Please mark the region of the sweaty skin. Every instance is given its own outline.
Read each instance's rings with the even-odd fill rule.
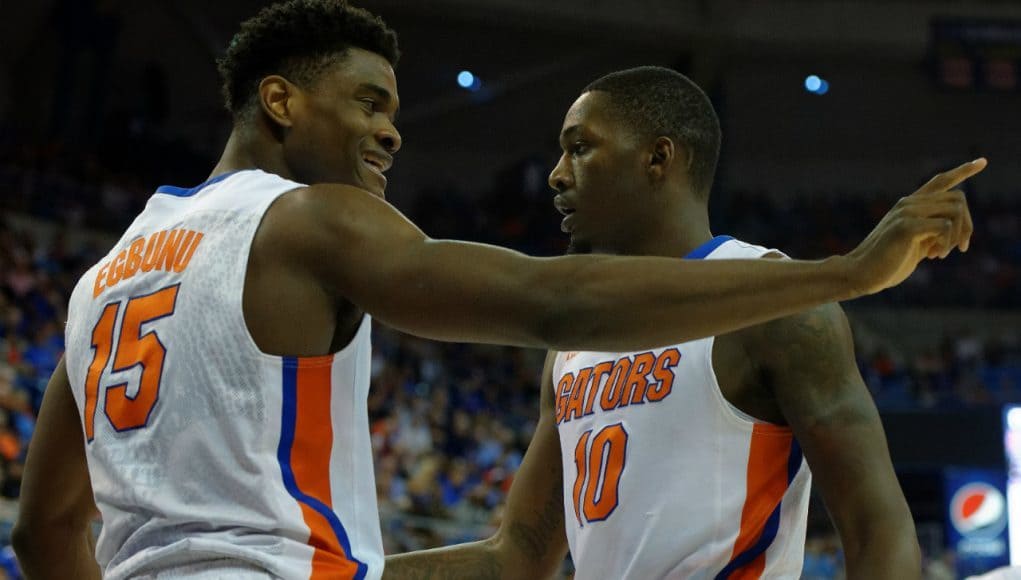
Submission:
[[[939,204],[948,191],[985,167],[984,161],[964,165],[936,178],[889,213],[854,252],[820,261],[719,261],[693,264],[662,257],[583,256],[542,259],[487,245],[430,239],[383,199],[386,183],[383,173],[402,144],[394,123],[399,105],[394,72],[383,56],[352,48],[312,85],[302,88],[276,74],[265,77],[259,85],[258,106],[249,120],[238,120],[212,176],[236,170],[258,168],[310,186],[282,195],[266,213],[250,252],[244,294],[244,314],[255,343],[267,354],[300,356],[332,353],[349,342],[364,313],[406,332],[433,339],[576,350],[626,350],[679,342],[749,326],[825,303],[879,291],[904,280],[922,259],[966,247],[972,231],[966,205],[960,200]],[[86,524],[95,511],[82,446],[67,443],[82,435],[63,364],[52,376],[27,459],[14,545],[28,578],[64,578],[97,575]],[[530,524],[515,528],[514,537],[532,546],[547,533],[531,534]],[[615,307],[623,296],[637,305],[626,313]],[[46,471],[57,464],[68,468],[59,480]]]

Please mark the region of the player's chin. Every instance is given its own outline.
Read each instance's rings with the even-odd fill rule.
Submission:
[[[381,199],[386,199],[385,194],[387,183],[386,178],[380,175],[374,175],[370,174],[369,176],[364,176],[360,179],[362,188]]]
[[[360,160],[358,163],[349,168],[348,180],[343,182],[364,190],[381,199],[385,199],[385,192],[387,184],[387,178],[380,172],[371,169],[367,163]]]
[[[567,248],[565,254],[569,255],[582,254],[588,254],[592,253],[592,246],[590,242],[574,234],[572,234],[569,240],[569,243]]]

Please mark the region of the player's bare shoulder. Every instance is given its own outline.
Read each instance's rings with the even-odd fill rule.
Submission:
[[[259,232],[259,245],[288,259],[311,264],[323,263],[326,255],[343,260],[343,255],[350,252],[363,251],[377,240],[388,238],[396,242],[403,237],[419,239],[425,236],[395,209],[381,197],[360,188],[337,184],[316,184],[295,189],[281,196],[266,213]]]
[[[752,416],[779,424],[787,423],[780,406],[781,391],[811,389],[819,381],[847,373],[854,366],[852,339],[846,318],[839,303],[830,303],[717,337],[713,346],[713,365],[720,387],[728,401]],[[787,260],[788,256],[777,250],[767,250],[757,258],[767,260]]]
[[[838,348],[850,337],[849,331],[843,332],[847,326],[846,316],[838,303],[825,304],[785,317],[747,328],[726,336],[736,338],[755,366],[766,368],[785,363],[797,365],[799,358],[791,352],[802,348],[816,355]],[[763,255],[760,259],[787,259],[787,256],[775,251]]]

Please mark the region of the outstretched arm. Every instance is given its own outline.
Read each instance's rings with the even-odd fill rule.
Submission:
[[[920,578],[920,553],[912,517],[895,475],[879,415],[856,366],[851,333],[845,316],[838,305],[826,305],[805,313],[764,325],[753,348],[760,367],[770,376],[775,397],[805,455],[842,542],[848,579]]]
[[[897,284],[910,274],[922,258],[946,255],[955,246],[965,247],[972,231],[963,193],[951,189],[984,167],[984,161],[965,165],[933,179],[914,194],[902,199],[860,246],[850,254],[817,262],[782,261],[698,261],[645,257],[585,256],[539,259],[487,245],[429,239],[390,205],[364,191],[344,186],[313,186],[286,194],[269,209],[260,229],[274,260],[317,282],[340,299],[350,301],[384,322],[403,331],[432,339],[518,345],[564,350],[630,350],[686,341],[760,323],[827,302],[852,298]]]
[[[555,353],[549,353],[543,373],[540,419],[522,464],[513,479],[503,520],[496,534],[491,538],[478,542],[387,557],[383,579],[506,580],[538,580],[552,576],[566,555],[567,547],[564,520],[562,470],[559,441],[554,420],[552,376],[552,364]]]
[[[28,579],[99,579],[101,575],[95,559],[90,524],[95,508],[85,455],[84,438],[77,408],[70,388],[64,360],[61,359],[46,389],[36,428],[29,447],[19,502],[19,515],[12,534],[13,544],[20,566]]]

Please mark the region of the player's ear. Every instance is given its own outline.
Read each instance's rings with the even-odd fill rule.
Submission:
[[[677,149],[672,139],[665,136],[660,136],[653,142],[648,167],[651,181],[661,181],[668,173],[670,169],[677,160],[676,158],[677,154],[682,152]]]
[[[260,108],[275,126],[283,129],[290,128],[293,124],[293,115],[295,111],[296,98],[300,98],[300,89],[286,79],[278,75],[271,75],[262,79],[259,85],[258,95]]]

